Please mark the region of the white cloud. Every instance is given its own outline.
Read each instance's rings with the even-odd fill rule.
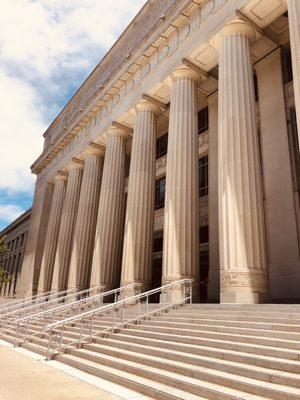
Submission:
[[[91,55],[87,54],[86,49],[108,49],[116,39],[120,32],[146,0],[111,0],[107,2],[96,0],[41,0],[37,1],[29,0],[2,0],[0,19],[0,32],[1,56],[4,60],[22,62],[24,66],[44,75],[49,75],[56,67],[76,67],[76,65],[89,65]]]
[[[1,135],[0,158],[0,188],[12,191],[31,191],[33,187],[34,177],[30,173],[30,166],[42,149],[42,133],[45,128],[42,118],[38,111],[38,99],[34,90],[24,82],[15,77],[9,77],[0,70],[0,129]]]
[[[0,190],[21,192],[33,190],[34,177],[30,173],[30,166],[40,153],[42,148],[42,134],[53,115],[61,106],[71,86],[74,91],[74,79],[78,85],[83,77],[87,75],[113,43],[121,32],[145,2],[145,0],[37,0],[1,0],[0,25],[0,136],[1,140],[0,153]]]
[[[0,205],[0,220],[10,222],[17,218],[17,217],[25,211],[20,207],[15,205],[9,204],[7,205]]]

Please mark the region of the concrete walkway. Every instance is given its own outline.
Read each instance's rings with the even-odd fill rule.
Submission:
[[[0,347],[0,400],[108,400],[119,400],[123,399],[138,400],[145,400],[149,398],[130,390],[84,373],[64,365],[55,361],[46,361],[40,356],[23,349],[14,349],[1,340]]]

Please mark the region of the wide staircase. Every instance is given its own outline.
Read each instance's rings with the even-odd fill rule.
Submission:
[[[278,305],[274,304],[252,305],[190,304],[191,293],[186,292],[181,301],[175,301],[163,295],[168,289],[160,288],[161,304],[152,304],[148,292],[100,306],[66,318],[57,316],[46,328],[39,319],[33,320],[28,327],[28,341],[20,340],[18,344],[96,376],[137,391],[151,398],[167,400],[180,399],[211,399],[215,400],[238,399],[252,400],[265,399],[300,399],[300,305]],[[11,341],[15,341],[15,333],[8,328],[1,338]]]

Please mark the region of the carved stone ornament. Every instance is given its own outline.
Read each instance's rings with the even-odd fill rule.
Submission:
[[[259,289],[267,292],[267,281],[268,283],[267,275],[265,271],[255,272],[221,272],[221,278],[222,288],[235,287],[248,287],[252,289]]]

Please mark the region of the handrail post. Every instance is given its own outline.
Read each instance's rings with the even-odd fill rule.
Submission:
[[[137,311],[137,321],[139,319],[140,311],[140,298],[138,298]]]
[[[146,299],[146,314],[148,314],[149,308],[149,297],[147,294]]]
[[[19,321],[17,324],[15,337],[14,346],[15,348],[17,345],[17,341],[19,333]]]
[[[112,333],[114,333],[115,325],[116,311],[115,306],[113,309],[113,320],[112,329]]]
[[[84,321],[84,317],[82,317],[81,320],[80,335],[78,345],[79,349],[81,346],[82,337],[83,325]]]
[[[53,328],[51,328],[49,335],[48,344],[47,349],[46,360],[49,360],[50,346],[51,348],[52,340]]]
[[[121,327],[123,327],[124,315],[124,303],[122,303],[121,314]]]
[[[26,322],[25,336],[25,342],[27,338],[28,328],[28,318]]]

